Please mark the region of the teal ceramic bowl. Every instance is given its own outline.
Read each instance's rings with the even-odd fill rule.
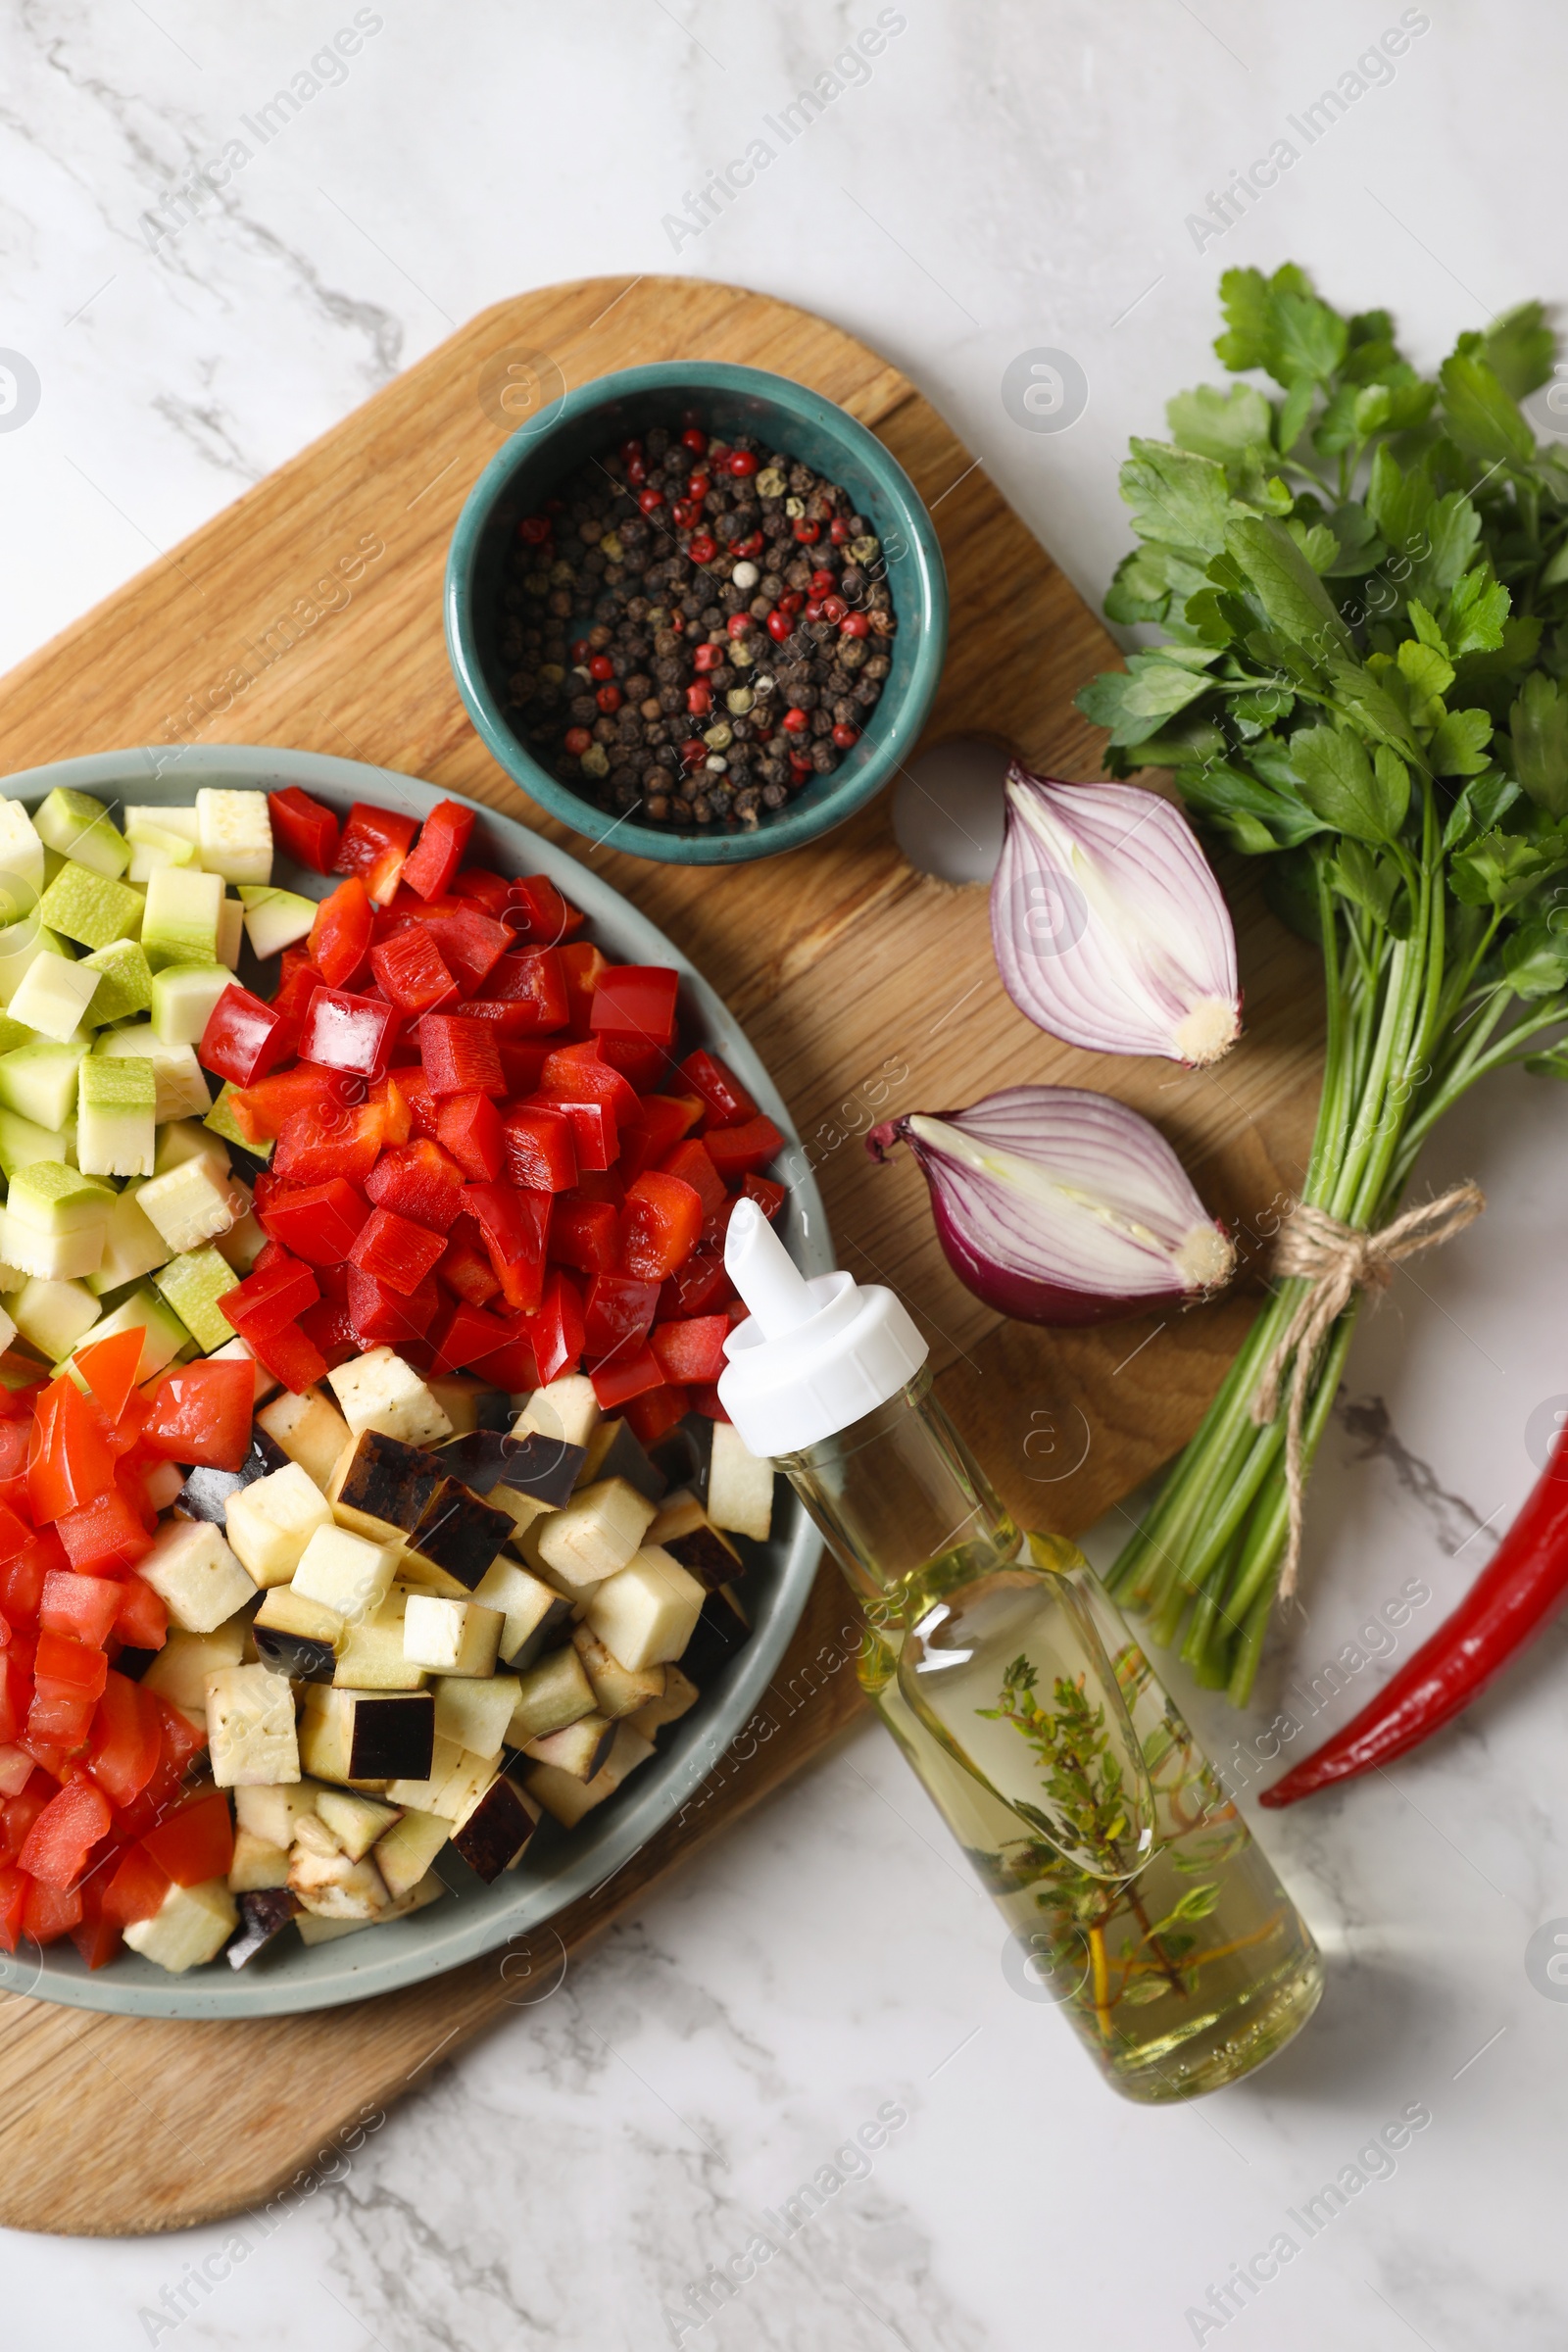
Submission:
[[[449,555],[444,597],[448,650],[459,690],[478,731],[498,762],[532,800],[580,833],[651,859],[717,866],[794,849],[841,824],[880,790],[911,753],[934,699],[947,646],[947,580],[935,529],[909,479],[878,438],[825,397],[779,375],[743,367],[696,361],[659,364],[619,371],[583,385],[509,440],[481,474],[462,511]],[[678,430],[686,408],[698,409],[706,426],[728,435],[749,431],[845,486],[883,543],[898,623],[885,689],[859,740],[833,774],[815,779],[783,808],[763,814],[756,830],[683,832],[606,814],[540,764],[512,728],[496,629],[501,570],[518,522],[583,463],[659,422]]]

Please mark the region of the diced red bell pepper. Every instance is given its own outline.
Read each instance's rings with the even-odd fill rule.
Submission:
[[[412,1109],[398,1075],[390,1071],[372,1086],[368,1101],[368,1106],[378,1108],[384,1120],[383,1145],[391,1147],[401,1146],[409,1141],[414,1132],[414,1121]]]
[[[425,925],[411,921],[370,949],[370,965],[376,979],[392,1004],[411,1019],[459,1001],[459,987],[434,939]]]
[[[703,1141],[695,1138],[687,1138],[658,1163],[662,1171],[681,1178],[697,1192],[704,1207],[705,1217],[710,1217],[723,1206],[728,1197],[724,1185]]]
[[[361,1352],[346,1302],[324,1298],[300,1318],[299,1333],[318,1350],[328,1372]]]
[[[115,1805],[128,1804],[150,1782],[162,1755],[161,1724],[153,1694],[125,1676],[111,1671],[96,1708],[85,1762],[87,1769]]]
[[[742,1180],[741,1197],[753,1200],[770,1221],[776,1218],[787,1197],[787,1188],[777,1181],[748,1172]]]
[[[661,1282],[686,1260],[702,1236],[703,1204],[694,1188],[679,1178],[651,1170],[639,1176],[628,1189],[623,1216],[622,1270],[647,1280]]]
[[[416,846],[407,859],[403,871],[404,884],[427,901],[445,894],[458,871],[475,822],[475,811],[450,800],[438,803],[424,820]]]
[[[269,795],[269,807],[275,844],[288,858],[321,875],[331,873],[338,847],[339,827],[335,813],[294,785]]]
[[[317,1268],[342,1261],[369,1211],[365,1198],[356,1187],[338,1176],[314,1186],[282,1187],[270,1194],[257,1216],[270,1238],[295,1258]]]
[[[96,1866],[75,1891],[81,1903],[81,1916],[69,1932],[72,1940],[90,1972],[102,1967],[118,1956],[123,1940],[119,1923],[103,1913],[103,1903],[106,1882]]]
[[[377,1205],[371,1213],[349,1253],[349,1262],[406,1297],[413,1293],[423,1279],[432,1272],[445,1248],[443,1236],[391,1209]]]
[[[511,1039],[503,1032],[497,1041],[507,1086],[507,1099],[521,1100],[539,1091],[540,1075],[548,1051],[542,1042]]]
[[[441,1102],[432,1090],[421,1066],[399,1063],[391,1077],[410,1109],[413,1133],[436,1138]]]
[[[347,1099],[346,1082],[334,1072],[309,1065],[301,1065],[273,1073],[251,1088],[232,1093],[227,1101],[244,1135],[253,1144],[262,1144],[279,1137],[289,1118],[309,1111],[322,1117],[343,1114]]]
[[[404,1295],[355,1266],[349,1268],[348,1309],[355,1332],[363,1348],[421,1340],[428,1331],[441,1303],[433,1278],[427,1276],[411,1294]]]
[[[763,1113],[742,1124],[709,1132],[704,1139],[715,1168],[726,1184],[736,1183],[748,1173],[760,1174],[784,1148],[784,1138],[772,1120]]]
[[[732,1329],[727,1314],[719,1314],[656,1324],[649,1343],[666,1380],[673,1384],[715,1383],[726,1367],[724,1345]]]
[[[548,1192],[564,1191],[575,1184],[577,1169],[570,1120],[561,1111],[514,1105],[503,1114],[501,1122],[508,1174],[512,1183],[518,1188]]]
[[[510,919],[518,936],[538,946],[557,946],[582,924],[582,919],[547,876],[537,875],[514,879],[510,886]]]
[[[486,1024],[458,1015],[426,1014],[418,1024],[418,1040],[422,1068],[437,1099],[473,1092],[494,1096],[504,1095],[506,1083],[494,1035]]]
[[[146,1851],[144,1842],[127,1847],[103,1891],[102,1914],[123,1926],[153,1918],[160,1908],[172,1884],[170,1874]]]
[[[259,1260],[256,1269],[219,1301],[222,1311],[237,1332],[249,1339],[267,1335],[291,1323],[320,1296],[318,1283],[311,1267],[281,1249],[266,1264]]]
[[[628,1182],[664,1160],[694,1125],[701,1111],[695,1098],[674,1098],[652,1093],[642,1099],[637,1116],[623,1128],[620,1141],[620,1168]]]
[[[653,1326],[660,1299],[660,1284],[609,1271],[595,1273],[588,1287],[584,1304],[584,1350],[590,1358],[627,1357],[641,1348]]]
[[[166,1644],[168,1631],[168,1610],[162,1596],[139,1577],[131,1575],[122,1587],[122,1599],[114,1630],[116,1638],[126,1646],[143,1649],[160,1649]]]
[[[227,1795],[220,1788],[178,1807],[141,1840],[143,1852],[162,1869],[174,1884],[187,1886],[227,1875],[232,1863],[233,1832]]]
[[[563,1195],[557,1197],[551,1231],[550,1249],[552,1257],[560,1263],[590,1275],[615,1267],[620,1248],[619,1217],[613,1204]]]
[[[23,1914],[23,1934],[40,1946],[54,1942],[73,1931],[80,1922],[82,1915],[82,1898],[79,1890],[51,1886],[38,1880],[29,1880]]]
[[[465,1208],[475,1219],[508,1306],[514,1311],[532,1312],[540,1304],[544,1290],[545,1268],[553,1208],[553,1195],[539,1190],[520,1191],[506,1182],[468,1184],[465,1194]]]
[[[108,1799],[93,1780],[84,1776],[68,1783],[44,1807],[30,1830],[18,1858],[18,1866],[49,1887],[70,1887],[80,1875],[90,1850],[110,1831],[113,1815]]]
[[[504,877],[485,868],[464,867],[455,877],[449,886],[452,895],[471,900],[499,920],[510,904],[510,886]]]
[[[302,1324],[287,1326],[265,1335],[250,1337],[247,1342],[259,1363],[293,1394],[300,1394],[323,1380],[328,1367],[323,1355]],[[239,1461],[220,1466],[238,1468]]]
[[[270,1163],[274,1177],[305,1185],[326,1182],[337,1175],[350,1184],[365,1184],[386,1138],[386,1106],[368,1102],[359,1107],[299,1111],[285,1121]]]
[[[592,1099],[607,1102],[619,1129],[624,1129],[639,1118],[642,1108],[636,1091],[623,1074],[604,1059],[597,1041],[587,1040],[557,1047],[546,1053],[537,1081],[541,1091],[570,1099]]]
[[[505,1163],[505,1150],[499,1112],[490,1098],[478,1092],[445,1098],[440,1102],[435,1132],[442,1147],[468,1179],[483,1182],[497,1179]]]
[[[395,1006],[381,1000],[322,986],[310,1000],[298,1048],[300,1058],[317,1066],[335,1069],[370,1080],[384,1073],[400,1020]]]
[[[24,1914],[26,1894],[30,1881],[13,1865],[0,1866],[0,1950],[15,1954],[24,1933]]]
[[[716,1386],[697,1386],[687,1390],[690,1409],[711,1420],[727,1422],[731,1419],[721,1402]]]
[[[743,1124],[757,1115],[757,1104],[739,1080],[718,1056],[699,1048],[679,1065],[681,1075],[706,1105],[709,1124],[713,1127],[730,1127]]]
[[[198,1049],[198,1058],[206,1068],[242,1089],[268,1073],[289,1052],[293,1036],[291,1022],[273,1007],[235,983],[226,988],[209,1015]]]
[[[588,1039],[589,1019],[593,994],[603,973],[610,968],[609,961],[595,944],[577,941],[558,949],[564,975],[568,1008],[568,1028],[575,1039]]]
[[[325,985],[336,988],[348,984],[366,962],[371,941],[373,909],[364,882],[353,874],[320,904],[309,937],[309,953]]]
[[[432,1371],[439,1376],[453,1372],[494,1353],[508,1342],[510,1325],[460,1298],[438,1318],[429,1335],[433,1350]]]
[[[571,1012],[562,951],[552,948],[526,950],[504,955],[489,974],[485,987],[485,996],[526,1008],[526,1027],[540,1034],[565,1029]]]
[[[533,1037],[537,1028],[533,1007],[524,1002],[496,1000],[473,996],[463,1004],[464,1017],[483,1025],[496,1039],[498,1046],[516,1045]]]
[[[271,1001],[273,1010],[284,1020],[295,1025],[295,1032],[303,1022],[312,996],[317,988],[326,985],[323,975],[310,959],[307,951],[297,947],[285,951],[283,975]]]
[[[152,1395],[152,1409],[140,1442],[149,1454],[232,1471],[240,1469],[249,1448],[256,1381],[252,1367],[242,1360],[210,1358],[181,1366],[163,1375]],[[262,1361],[261,1350],[282,1334],[268,1333],[247,1341]],[[310,1278],[311,1293],[318,1295],[314,1278]]]
[[[520,1107],[556,1109],[565,1114],[571,1126],[576,1165],[580,1171],[603,1172],[615,1163],[620,1144],[613,1114],[606,1101],[542,1094],[524,1102]]]
[[[469,1367],[470,1373],[490,1386],[514,1396],[529,1393],[540,1385],[540,1376],[532,1342],[523,1327],[523,1319],[518,1319],[507,1344],[490,1356],[479,1359]]]
[[[667,1384],[625,1400],[621,1408],[626,1422],[645,1448],[655,1446],[690,1410],[688,1390],[682,1386]]]
[[[577,1369],[583,1352],[584,1323],[582,1301],[576,1287],[565,1274],[554,1271],[547,1280],[539,1309],[529,1320],[528,1328],[537,1371],[537,1385],[545,1385]]]
[[[74,1364],[111,1426],[118,1423],[124,1412],[135,1388],[145,1335],[139,1326],[79,1347],[74,1356]]]
[[[590,1029],[597,1036],[611,1035],[655,1046],[666,1052],[674,1044],[679,974],[669,966],[613,965],[602,975],[594,993],[590,1015]]]
[[[459,1162],[437,1144],[423,1137],[383,1152],[366,1186],[370,1202],[436,1232],[446,1233],[464,1206],[465,1172]],[[495,1113],[485,1097],[454,1099],[480,1101]]]
[[[687,1259],[669,1280],[672,1298],[671,1317],[700,1317],[726,1303],[733,1294],[721,1253],[704,1247]]]
[[[513,935],[506,925],[470,903],[450,901],[438,906],[429,906],[417,920],[429,931],[465,996],[472,996],[484,988],[489,995],[504,993],[485,985],[513,946]]]
[[[618,1355],[593,1367],[590,1375],[601,1410],[613,1411],[629,1400],[663,1385],[665,1376],[649,1347],[643,1347],[629,1355]]]
[[[449,1238],[446,1250],[437,1268],[438,1280],[459,1298],[475,1307],[482,1307],[500,1295],[501,1287],[487,1251],[477,1248],[466,1239]]]
[[[38,1525],[49,1523],[105,1490],[113,1481],[114,1459],[98,1410],[69,1377],[52,1380],[39,1394],[32,1432],[26,1476],[31,1516]]]
[[[596,1040],[603,1059],[619,1071],[639,1094],[646,1095],[664,1084],[673,1073],[671,1052],[652,1042],[615,1033],[600,1033]]]
[[[382,905],[391,897],[404,861],[418,829],[417,819],[371,805],[355,803],[345,825],[332,871],[368,880],[375,872],[380,886],[375,894]]]

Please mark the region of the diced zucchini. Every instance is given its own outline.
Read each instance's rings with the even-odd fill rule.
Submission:
[[[408,1597],[404,1625],[404,1656],[410,1663],[446,1676],[492,1677],[504,1619],[501,1612],[467,1600],[411,1591]]]
[[[219,930],[224,892],[222,877],[188,867],[171,867],[154,872],[148,882],[140,937],[154,972],[172,963],[218,963]]]
[[[5,798],[0,801],[0,902],[13,901],[18,917],[28,914],[43,890],[43,845],[23,803]]]
[[[72,960],[72,952],[63,941],[32,917],[0,928],[0,1002],[9,1004],[20,982],[35,960],[47,955]]]
[[[134,938],[140,930],[145,905],[140,890],[74,860],[68,860],[46,889],[38,906],[38,919],[48,928],[90,949],[100,949],[122,939]]]
[[[187,1117],[202,1118],[210,1106],[211,1094],[191,1045],[169,1045],[159,1039],[151,1022],[136,1022],[99,1037],[93,1050],[103,1056],[144,1058],[153,1063],[157,1090],[156,1119],[159,1124]]]
[[[214,1181],[209,1164],[192,1159],[145,1182],[138,1197],[140,1206],[172,1252],[192,1250],[226,1230],[233,1220],[228,1184]]]
[[[171,1168],[192,1159],[202,1159],[210,1162],[216,1180],[226,1178],[230,1165],[228,1152],[223,1143],[207,1129],[205,1123],[187,1118],[169,1122],[160,1127],[153,1173],[164,1174]]]
[[[57,1281],[91,1277],[99,1267],[103,1253],[105,1227],[87,1228],[71,1233],[52,1235],[42,1233],[12,1216],[9,1210],[0,1210],[0,1261],[25,1276]]]
[[[220,1532],[210,1521],[168,1520],[160,1527],[152,1548],[134,1570],[162,1595],[173,1623],[186,1631],[212,1632],[257,1593],[257,1589]]]
[[[87,956],[74,968],[98,972],[99,984],[91,1001],[91,1025],[98,1027],[147,1011],[152,1000],[152,978],[146,956],[138,942],[121,938]]]
[[[20,1168],[40,1160],[68,1160],[66,1132],[49,1130],[11,1110],[0,1110],[0,1170],[8,1179]]]
[[[126,879],[130,884],[145,886],[156,872],[172,867],[190,866],[200,864],[196,846],[174,835],[148,827],[147,838],[132,842]]]
[[[171,963],[153,974],[151,985],[151,1018],[155,1033],[165,1046],[198,1046],[216,1004],[232,984],[232,975],[221,962]]]
[[[300,1773],[293,1695],[288,1680],[260,1663],[226,1668],[210,1675],[206,1684],[206,1719],[213,1778],[220,1788],[241,1785],[275,1785],[298,1780]]]
[[[141,1209],[139,1202],[140,1184],[132,1184],[121,1192],[109,1211],[101,1259],[97,1270],[88,1277],[90,1287],[100,1296],[165,1264],[171,1253],[160,1233]]]
[[[219,1096],[202,1123],[217,1136],[231,1145],[237,1146],[262,1161],[270,1160],[274,1148],[273,1140],[252,1141],[239,1124],[230,1106],[230,1098],[237,1091],[229,1080],[223,1080]]]
[[[12,1300],[10,1313],[17,1331],[52,1364],[67,1356],[99,1319],[101,1303],[82,1283],[74,1281],[51,1281],[30,1277]]]
[[[195,797],[200,854],[205,870],[234,884],[268,885],[271,879],[272,838],[268,798],[265,790],[200,788]]]
[[[356,1435],[368,1428],[419,1447],[451,1434],[451,1424],[421,1378],[388,1347],[378,1347],[330,1371],[328,1378],[350,1430]]]
[[[11,1018],[56,1044],[70,1039],[81,1024],[97,993],[101,976],[86,963],[47,956],[38,957],[22,977],[11,1002]]]
[[[311,1540],[318,1530],[331,1524],[331,1510],[320,1491],[297,1463],[292,1462],[250,1483],[229,1495],[225,1513],[227,1541],[256,1585],[267,1589],[292,1580]]]
[[[238,1926],[238,1906],[224,1879],[214,1879],[189,1886],[172,1885],[157,1914],[124,1928],[124,1940],[131,1949],[175,1975],[214,1959]]]
[[[143,1345],[136,1375],[137,1383],[144,1382],[166,1368],[190,1345],[190,1334],[169,1305],[144,1284],[139,1286],[92,1327],[90,1338],[107,1338],[124,1330],[139,1328],[143,1331]]]
[[[156,1286],[205,1354],[214,1352],[237,1335],[218,1301],[236,1287],[234,1271],[216,1250],[209,1246],[177,1255],[156,1273]]]
[[[77,1159],[83,1173],[123,1177],[152,1175],[154,1161],[156,1084],[152,1062],[136,1057],[84,1056],[78,1070]]]
[[[244,925],[254,954],[264,960],[308,936],[318,910],[316,902],[295,893],[277,889],[240,886],[237,894],[242,906]]]
[[[124,831],[130,844],[164,835],[178,839],[196,851],[199,838],[198,814],[193,804],[126,806]]]
[[[84,1174],[57,1160],[39,1160],[18,1170],[10,1184],[6,1205],[11,1218],[40,1233],[56,1235],[105,1228],[115,1197],[112,1188],[92,1174]]]
[[[676,1560],[655,1545],[641,1549],[629,1565],[597,1587],[586,1607],[585,1622],[623,1669],[635,1674],[639,1669],[678,1659],[695,1630],[704,1605],[705,1588]]]
[[[350,1430],[332,1400],[317,1387],[298,1394],[283,1392],[256,1414],[257,1425],[325,1492],[340,1454],[350,1442]]]
[[[40,1041],[0,1055],[0,1103],[46,1130],[61,1131],[76,1111],[76,1067],[88,1049],[85,1044]]]
[[[249,1204],[251,1197],[246,1187],[235,1178],[230,1178],[231,1195],[237,1204],[241,1200],[247,1204],[228,1232],[218,1237],[215,1244],[220,1253],[241,1278],[251,1271],[270,1239]]]
[[[111,820],[104,805],[88,794],[58,786],[45,799],[32,818],[35,830],[43,846],[110,880],[122,875],[129,861],[129,846]]]
[[[217,952],[220,963],[232,975],[236,975],[244,940],[243,917],[244,909],[238,899],[225,897],[220,905],[217,940]]]

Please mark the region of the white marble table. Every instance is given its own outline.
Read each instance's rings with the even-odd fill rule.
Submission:
[[[1296,256],[1346,308],[1392,301],[1419,357],[1526,294],[1561,295],[1560,100],[1568,26],[1543,4],[1403,10],[1412,36],[1396,69],[1309,142],[1290,129],[1402,11],[1184,1],[904,0],[880,53],[788,144],[764,128],[879,13],[868,4],[722,7],[712,0],[613,0],[602,9],[250,6],[30,0],[0,24],[0,339],[37,371],[37,413],[1,437],[0,666],[18,658],[336,418],[475,309],[522,286],[592,271],[682,269],[763,286],[835,316],[895,357],[936,401],[1092,598],[1125,543],[1114,466],[1128,431],[1157,428],[1165,393],[1204,374],[1217,270]],[[1033,2341],[1146,2352],[1217,2337],[1279,2351],[1557,2351],[1568,2329],[1555,2218],[1568,2013],[1526,1979],[1526,1940],[1568,1909],[1563,1646],[1559,1631],[1452,1738],[1375,1784],[1267,1822],[1268,1841],[1333,1962],[1315,2027],[1257,2081],[1178,2113],[1141,2114],[1103,2092],[1061,2024],[1004,1981],[1001,1927],[888,1743],[867,1729],[699,1863],[542,2002],[426,2080],[275,2227],[117,2244],[13,2237],[5,2244],[5,2342],[20,2352],[297,2345],[332,2352],[666,2344],[1004,2352]],[[1480,1178],[1492,1202],[1482,1226],[1407,1279],[1360,1336],[1313,1495],[1308,1610],[1242,1721],[1205,1696],[1192,1712],[1224,1758],[1405,1579],[1431,1588],[1422,1627],[1461,1589],[1530,1482],[1526,1420],[1568,1383],[1568,1271],[1560,1245],[1564,1097],[1518,1077],[1449,1120],[1427,1173]],[[1419,2103],[1432,2122],[1246,2309],[1207,2328],[1189,2316],[1387,2121]],[[858,2177],[700,2329],[689,2292],[877,2113],[902,2119]],[[1088,411],[1067,433],[1021,431],[1001,397],[1008,362],[1041,346],[1069,351],[1088,380]],[[1298,155],[1224,232],[1189,220],[1283,137]],[[775,151],[701,231],[690,198],[758,138]]]

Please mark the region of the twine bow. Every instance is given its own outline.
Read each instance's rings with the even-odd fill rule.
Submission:
[[[1290,1376],[1286,1430],[1286,1472],[1289,1535],[1280,1592],[1287,1600],[1294,1593],[1298,1577],[1303,1519],[1302,1429],[1311,1371],[1324,1339],[1358,1291],[1378,1295],[1389,1289],[1396,1262],[1454,1237],[1486,1207],[1484,1194],[1470,1181],[1407,1211],[1377,1232],[1364,1232],[1346,1225],[1320,1208],[1297,1201],[1279,1235],[1272,1269],[1277,1276],[1302,1279],[1306,1285],[1285,1331],[1263,1366],[1250,1406],[1251,1420],[1260,1427],[1277,1419],[1282,1387]]]

